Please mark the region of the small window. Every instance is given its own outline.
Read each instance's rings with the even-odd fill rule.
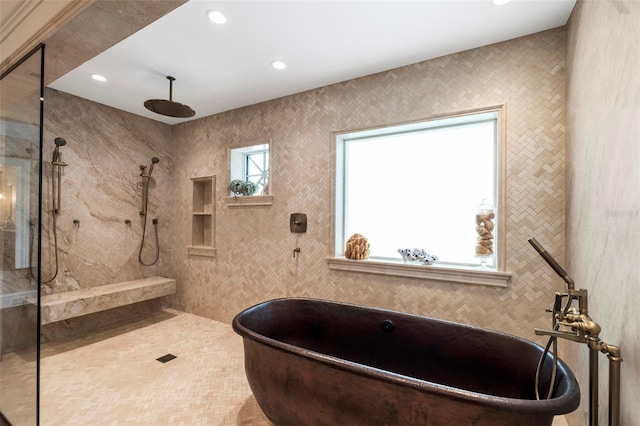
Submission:
[[[370,260],[402,261],[399,249],[423,249],[428,253],[438,257],[437,265],[451,267],[487,267],[495,270],[498,264],[495,254],[489,258],[476,256],[478,240],[476,217],[478,206],[484,202],[496,207],[498,197],[498,110],[341,134],[336,136],[335,257],[342,257],[346,241],[355,233],[364,234],[370,245]],[[496,219],[492,237],[502,232]],[[501,248],[495,244],[492,252],[497,253]]]
[[[230,181],[238,180],[252,182],[257,186],[257,190],[251,195],[269,195],[269,144],[260,144],[241,148],[231,149],[230,154]]]

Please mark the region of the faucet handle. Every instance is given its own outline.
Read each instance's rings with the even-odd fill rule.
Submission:
[[[576,333],[570,332],[547,330],[535,328],[534,330],[536,335],[541,335],[554,337],[574,341],[580,343],[586,343],[587,339],[583,336]]]

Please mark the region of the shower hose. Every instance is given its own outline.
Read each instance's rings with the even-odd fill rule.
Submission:
[[[538,363],[535,378],[535,393],[537,401],[541,399],[539,387],[540,377],[544,362],[551,346],[553,345],[553,367],[551,379],[546,399],[551,399],[555,386],[557,371],[558,358],[557,355],[557,338],[553,336],[550,336],[548,341]],[[552,309],[553,323],[553,331],[557,331],[561,325],[556,322],[556,314],[561,306],[561,299],[557,298]],[[571,303],[571,299],[570,297],[566,304],[562,309],[563,317],[567,312]]]
[[[142,258],[142,251],[144,246],[145,240],[146,229],[147,221],[147,217],[146,212],[143,217],[143,226],[142,239],[140,248],[139,253],[139,261],[142,265],[147,266],[152,266],[158,261],[159,257],[159,249],[158,228],[157,230],[158,220],[153,218],[152,224],[153,222],[155,232],[156,244],[156,250],[155,259],[150,263],[145,263]]]

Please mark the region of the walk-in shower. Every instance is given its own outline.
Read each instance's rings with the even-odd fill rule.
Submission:
[[[52,277],[49,279],[41,280],[42,283],[47,283],[51,282],[57,277],[59,270],[58,239],[57,236],[57,217],[61,211],[61,198],[62,176],[63,168],[67,166],[68,164],[62,161],[62,154],[59,147],[66,145],[66,139],[57,136],[54,141],[55,145],[51,165],[51,184],[52,208],[51,210],[52,216],[55,265],[54,271]]]
[[[153,219],[152,223],[154,226],[156,241],[156,252],[154,260],[150,263],[143,262],[142,253],[144,246],[148,213],[148,209],[149,187],[154,165],[160,162],[159,157],[152,157],[150,166],[147,173],[147,167],[143,165],[140,166],[140,175],[142,178],[142,202],[140,214],[142,221],[142,234],[141,243],[139,251],[139,262],[145,266],[152,266],[159,260],[159,248],[158,231],[157,227],[158,223],[158,219]]]

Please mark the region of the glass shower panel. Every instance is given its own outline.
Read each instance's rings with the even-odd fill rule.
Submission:
[[[0,402],[1,424],[8,422],[14,426],[38,424],[39,386],[39,337],[38,296],[40,160],[42,125],[41,121],[42,65],[44,47],[40,46],[0,77],[0,303]]]

